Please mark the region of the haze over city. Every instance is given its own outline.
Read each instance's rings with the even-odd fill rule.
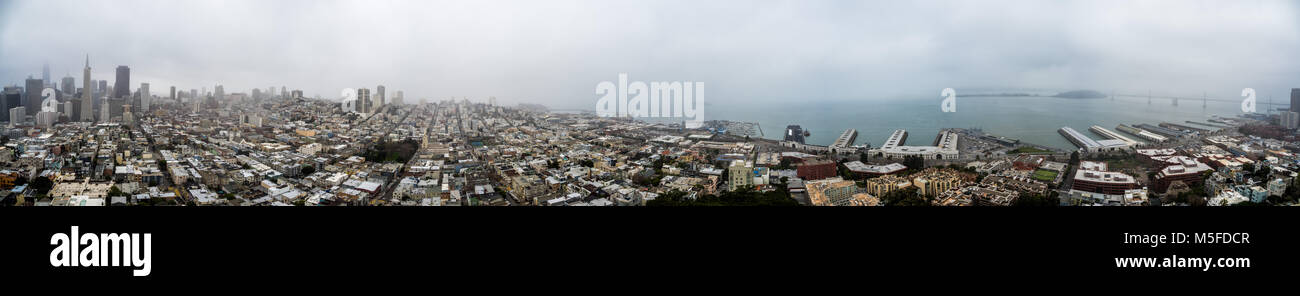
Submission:
[[[52,77],[78,76],[87,53],[96,78],[111,77],[114,66],[128,65],[135,81],[187,89],[223,85],[232,92],[281,85],[304,90],[306,95],[337,99],[340,88],[382,85],[407,92],[409,98],[496,97],[504,104],[531,102],[562,108],[592,108],[596,82],[615,80],[618,73],[629,73],[633,81],[707,81],[709,103],[852,100],[936,96],[943,87],[1139,90],[1178,95],[1235,96],[1243,86],[1258,89],[1260,97],[1284,98],[1300,74],[1300,7],[1292,1],[852,1],[68,1],[0,1],[0,83],[19,86],[28,75],[39,76],[43,63],[50,63]]]

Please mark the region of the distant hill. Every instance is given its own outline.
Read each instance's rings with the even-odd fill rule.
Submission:
[[[1084,99],[1099,98],[1104,98],[1109,97],[1102,93],[1096,91],[1088,90],[1075,90],[1061,93],[1053,96],[1053,97],[1068,98],[1080,98]]]

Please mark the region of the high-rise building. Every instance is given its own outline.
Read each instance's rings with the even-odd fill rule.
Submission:
[[[26,111],[24,106],[20,106],[9,109],[9,117],[11,126],[16,126],[22,124],[26,119]]]
[[[397,90],[393,99],[393,104],[401,106],[404,102],[403,103],[404,97],[404,92],[399,90],[398,92]]]
[[[372,112],[372,106],[370,94],[370,90],[366,88],[361,88],[357,90],[357,98],[359,112],[368,114]]]
[[[54,82],[51,80],[49,66],[48,62],[45,62],[43,66],[42,75],[42,80],[44,84],[42,87],[53,87],[51,84]]]
[[[130,97],[130,71],[129,67],[123,65],[116,68],[116,78],[114,86],[114,92],[112,97],[117,98],[125,98]]]
[[[129,105],[127,102],[128,98],[109,98],[108,103],[106,107],[109,112],[106,112],[109,114],[108,118],[119,117],[123,115],[123,111],[122,106]],[[107,119],[104,120],[107,121]]]
[[[23,104],[26,108],[27,115],[34,115],[43,100],[41,94],[44,88],[44,83],[39,79],[28,78],[26,81],[25,93],[26,92],[25,100]]]
[[[1294,88],[1291,90],[1290,111],[1295,112],[1300,112],[1300,88]]]
[[[376,89],[376,94],[377,98],[376,99],[377,103],[375,106],[376,111],[381,107],[386,104],[386,88],[382,85],[378,85]]]
[[[303,99],[303,91],[301,90],[293,90],[291,93],[291,97],[294,99],[299,99],[297,100]]]
[[[77,121],[86,122],[93,122],[94,112],[93,113],[94,102],[92,89],[91,78],[88,55],[87,56],[86,63],[83,72],[83,93],[78,116]],[[101,80],[101,87],[103,86],[103,82]]]
[[[9,111],[12,108],[18,107],[22,105],[22,88],[15,86],[5,86],[0,96],[0,108],[3,108],[3,111],[0,111],[0,121],[7,122],[10,120]]]
[[[34,118],[36,126],[37,125],[44,128],[49,128],[53,126],[57,121],[59,116],[59,112],[43,111],[39,111]]]
[[[1280,113],[1280,125],[1287,129],[1297,129],[1297,127],[1300,127],[1300,113],[1293,111],[1285,111]]]
[[[105,102],[103,108],[100,109],[100,114],[97,122],[101,123],[105,123],[109,122],[112,117],[112,112],[109,107],[112,105],[112,102]],[[114,99],[110,98],[104,101],[110,101]]]
[[[67,76],[63,78],[60,86],[63,93],[70,96],[76,94],[75,77]]]
[[[170,88],[170,92],[169,99],[174,102],[175,101],[177,100],[176,86],[171,86]]]
[[[122,121],[124,124],[131,125],[134,123],[134,117],[132,113],[131,114],[132,105],[123,105],[123,110]]]
[[[150,87],[149,83],[141,83],[139,95],[140,95],[140,109],[142,112],[146,112],[150,111],[152,96],[150,92]]]

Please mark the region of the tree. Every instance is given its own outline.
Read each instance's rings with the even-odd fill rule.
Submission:
[[[1080,161],[1078,151],[1075,151],[1070,154],[1070,158],[1069,163],[1071,165],[1078,165]]]
[[[31,186],[35,189],[42,193],[47,192],[52,188],[53,182],[49,178],[45,176],[41,176],[31,181]]]
[[[1022,195],[1015,201],[1014,206],[1030,206],[1034,207],[1057,206],[1060,204],[1059,193],[1055,191],[1049,191],[1048,195],[1036,194],[1030,194]]]
[[[127,194],[119,189],[117,186],[111,186],[107,195],[111,197],[116,196],[126,196]]]
[[[897,189],[882,195],[879,199],[887,206],[929,206],[930,202],[918,194],[916,187],[909,187],[907,188]]]
[[[316,171],[314,167],[312,166],[305,166],[301,168],[301,173],[303,176],[307,176],[312,174]]]

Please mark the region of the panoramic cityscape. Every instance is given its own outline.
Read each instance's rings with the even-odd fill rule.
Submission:
[[[1300,136],[1300,81],[1296,81],[1294,3],[1272,1],[1175,5],[1025,3],[1026,10],[1000,10],[984,3],[921,2],[897,5],[898,15],[924,15],[939,8],[954,17],[936,22],[900,17],[854,0],[762,5],[735,11],[728,1],[707,2],[678,18],[664,17],[674,3],[562,2],[573,6],[521,3],[323,1],[303,13],[294,1],[127,1],[115,2],[5,1],[1,75],[0,204],[12,206],[1112,206],[1291,206],[1300,202]],[[1054,13],[1116,26],[1054,21]],[[1204,32],[1173,35],[1193,19]],[[645,8],[625,16],[600,13],[628,7]],[[61,26],[17,27],[40,20],[55,20]],[[391,20],[360,19],[379,12],[392,13]],[[883,30],[861,20],[901,25]],[[764,22],[753,15],[782,17],[785,22]],[[151,17],[119,18],[137,9]],[[1230,38],[1248,42],[1204,42]]]
[[[48,66],[21,85],[5,86],[3,96],[5,129],[0,150],[0,186],[5,206],[124,206],[128,205],[317,206],[679,206],[702,205],[785,206],[1173,206],[1295,205],[1300,194],[1295,187],[1300,160],[1296,130],[1300,122],[1300,88],[1292,89],[1288,108],[1265,102],[1263,110],[1232,115],[1208,115],[1199,120],[1176,121],[1153,114],[1147,120],[1109,125],[1034,127],[1055,132],[1073,146],[1064,148],[1038,144],[976,128],[944,127],[934,135],[909,132],[908,126],[885,126],[894,130],[884,139],[860,139],[858,129],[848,128],[836,135],[814,135],[797,122],[788,122],[781,133],[767,136],[757,122],[709,120],[693,125],[682,122],[650,122],[629,116],[600,116],[593,110],[551,110],[539,104],[502,105],[494,98],[411,99],[382,85],[344,89],[339,97],[305,97],[303,91],[282,85],[233,91],[218,85],[187,89],[133,81],[131,65],[114,65],[111,77],[92,76],[96,61],[86,55],[81,76],[51,80]],[[1104,95],[1087,104],[1108,104],[1117,97]],[[829,145],[813,144],[813,137],[833,139]],[[1208,106],[1209,98],[1183,100]],[[1163,98],[1158,104],[1177,104],[1178,98]],[[1042,100],[1072,100],[1076,98],[1046,97]]]

